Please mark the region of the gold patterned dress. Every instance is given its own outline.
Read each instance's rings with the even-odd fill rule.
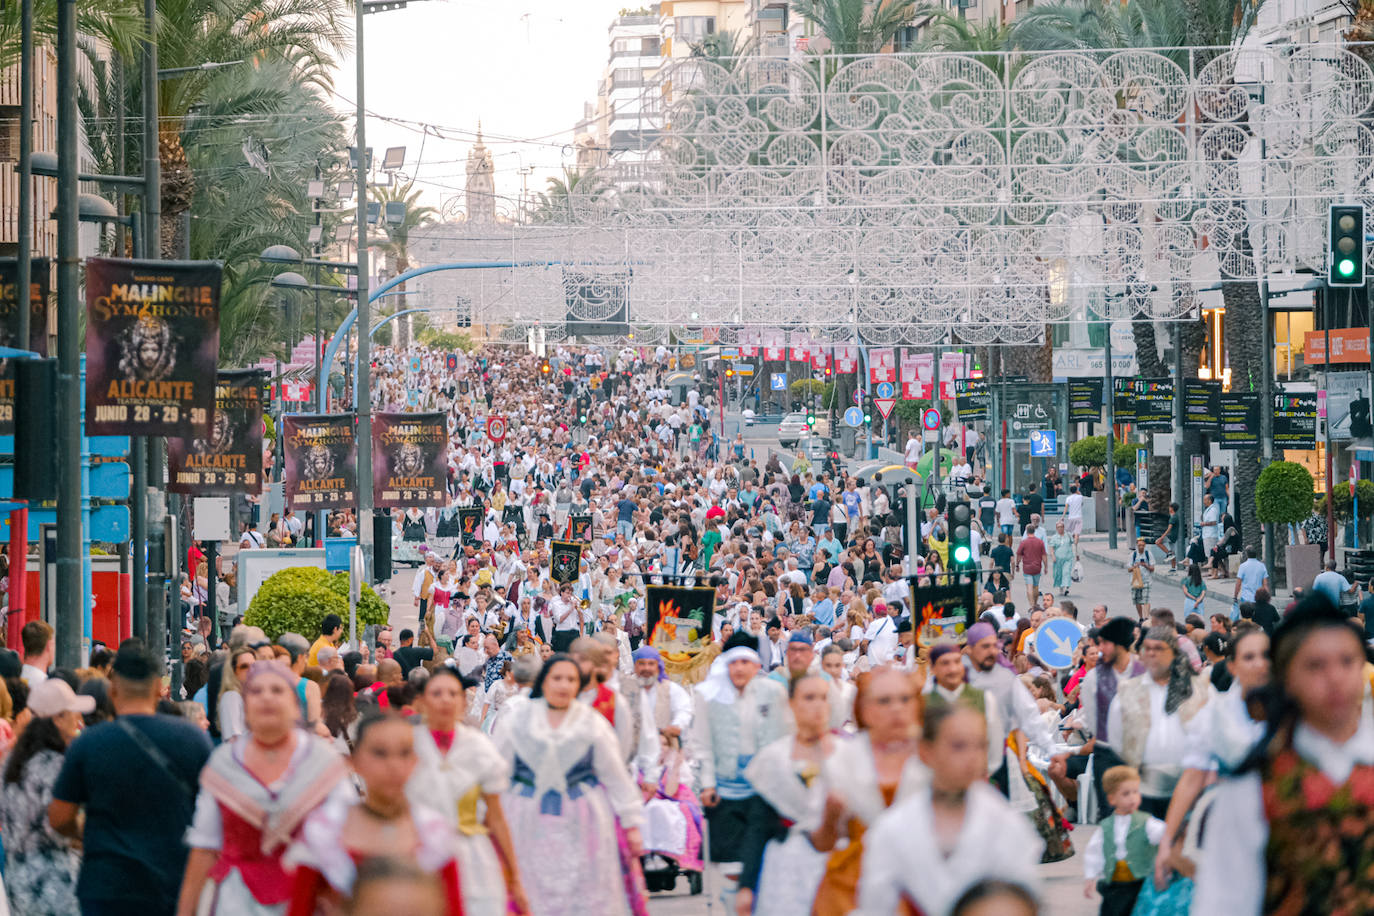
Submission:
[[[489,738],[478,729],[459,723],[450,741],[444,733],[435,734],[425,727],[417,727],[415,735],[417,766],[407,787],[407,794],[411,801],[439,812],[455,831],[455,854],[461,878],[460,884],[465,916],[503,916],[507,909],[507,892],[500,858],[485,826],[486,806],[482,796],[503,793],[510,786],[510,767]]]

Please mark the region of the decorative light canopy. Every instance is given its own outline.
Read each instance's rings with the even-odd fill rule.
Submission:
[[[465,238],[464,260],[478,249],[520,262],[558,261],[553,268],[509,270],[501,281],[481,280],[499,292],[474,296],[475,321],[494,325],[614,320],[626,300],[637,341],[660,338],[652,329],[689,325],[729,329],[806,329],[818,340],[930,344],[954,335],[965,344],[1026,343],[1043,339],[1044,325],[1088,318],[1170,320],[1198,313],[1199,290],[1223,280],[1252,280],[1274,270],[1323,269],[1327,206],[1342,199],[1373,204],[1374,135],[1364,121],[1374,101],[1374,71],[1346,46],[1285,46],[1259,49],[1196,48],[1042,53],[752,57],[725,63],[689,58],[665,67],[644,94],[652,144],[644,161],[591,173],[539,214],[540,223],[498,229],[490,239]],[[442,227],[431,233],[439,260],[446,251]]]

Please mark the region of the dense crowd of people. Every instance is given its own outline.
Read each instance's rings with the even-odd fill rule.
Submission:
[[[1140,540],[1126,616],[1099,605],[1081,614],[1071,599],[1081,526],[1075,481],[1057,519],[1039,502],[990,499],[969,567],[950,562],[948,522],[933,499],[915,532],[904,531],[903,493],[712,434],[709,386],[667,387],[670,352],[555,352],[549,361],[499,350],[461,358],[379,351],[375,406],[441,410],[450,418],[449,506],[396,513],[396,537],[425,557],[389,626],[349,636],[333,614],[314,632],[272,634],[239,624],[218,647],[203,628],[181,645],[182,678],[174,695],[160,658],[136,640],[93,652],[86,670],[53,669],[51,627],[26,623],[21,652],[0,652],[4,879],[12,911],[27,914],[498,914],[643,916],[651,892],[687,885],[743,914],[1030,916],[1045,912],[1042,864],[1079,856],[1085,890],[1105,914],[1360,913],[1374,896],[1367,851],[1374,814],[1374,723],[1363,633],[1321,589],[1279,613],[1262,579],[1231,615],[1173,614],[1146,578],[1158,557]],[[689,651],[651,628],[650,587],[709,589],[710,625]],[[934,620],[914,599],[951,575],[972,580],[976,606],[960,621]],[[1082,623],[1070,666],[1055,670],[1036,654],[1037,632],[1060,617]],[[572,568],[556,569],[555,549],[579,519],[589,521]],[[478,538],[447,535],[455,511],[482,507]],[[509,436],[491,440],[483,420],[493,412],[509,418]],[[1198,600],[1196,568],[1178,598]],[[979,455],[970,447],[966,479],[978,479]],[[1073,843],[1071,825],[1096,825]]]

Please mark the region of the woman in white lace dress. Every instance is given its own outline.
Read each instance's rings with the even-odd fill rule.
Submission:
[[[527,699],[511,710],[496,735],[498,747],[513,771],[513,783],[502,800],[518,862],[533,864],[522,872],[532,916],[623,916],[643,906],[639,882],[625,869],[615,824],[619,818],[632,862],[643,853],[640,829],[643,820],[642,795],[630,778],[611,725],[598,713],[575,699],[584,686],[580,670],[567,654],[554,654],[544,665]]]

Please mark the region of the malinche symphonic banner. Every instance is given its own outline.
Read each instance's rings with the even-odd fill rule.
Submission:
[[[374,503],[378,508],[447,507],[447,490],[448,438],[445,415],[441,413],[379,413],[373,415],[373,473]]]
[[[265,374],[259,369],[221,372],[217,377],[214,408],[209,435],[201,438],[172,438],[168,440],[169,481],[168,489],[173,492],[203,496],[224,496],[236,493],[259,494],[263,488],[263,397]]]
[[[43,356],[48,356],[48,305],[50,286],[50,261],[46,258],[31,258],[31,276],[29,302],[30,314],[29,341],[19,341],[20,301],[17,258],[0,259],[0,346],[29,350]],[[14,376],[11,359],[0,359],[0,435],[13,435]]]
[[[222,266],[218,261],[178,262],[92,258],[87,260],[86,415],[87,435],[137,435],[193,438],[208,436],[214,404],[219,343],[219,306]]]
[[[350,507],[356,504],[357,495],[355,422],[353,415],[287,415],[284,419],[285,473],[284,487],[288,504],[292,509],[317,510]]]

